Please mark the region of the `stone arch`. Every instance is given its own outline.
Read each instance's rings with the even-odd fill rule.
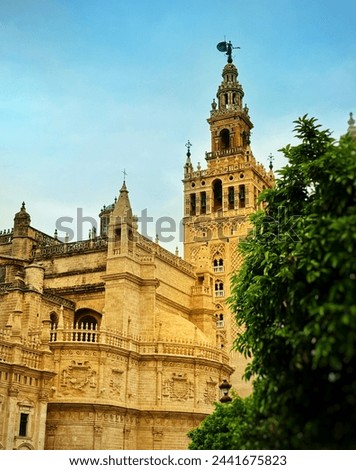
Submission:
[[[56,341],[57,339],[57,331],[59,321],[59,317],[57,313],[55,311],[51,311],[49,314],[49,318],[51,323],[50,326],[51,329],[50,338],[51,341]]]
[[[55,311],[51,311],[49,314],[49,318],[51,322],[51,328],[57,328],[59,320],[59,316],[58,315]]]
[[[24,443],[20,444],[17,448],[17,450],[34,450],[34,448],[31,444],[27,443]]]
[[[83,307],[79,309],[75,312],[74,320],[74,324],[81,328],[86,328],[87,327],[90,329],[99,329],[101,322],[102,318],[102,314],[92,309]]]
[[[227,129],[225,128],[221,130],[219,135],[220,139],[220,146],[221,150],[225,150],[230,148],[231,144],[231,140],[230,131]]]

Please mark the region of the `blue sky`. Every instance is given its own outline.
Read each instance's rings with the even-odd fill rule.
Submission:
[[[190,138],[193,163],[205,163],[204,156],[210,145],[210,134],[207,120],[226,59],[216,48],[216,44],[226,38],[242,48],[235,52],[234,59],[253,123],[252,148],[257,159],[266,165],[269,153],[275,154],[275,167],[280,168],[285,163],[278,149],[292,141],[293,120],[307,113],[318,118],[322,125],[333,130],[336,137],[346,131],[349,111],[356,113],[356,2],[352,0],[232,0],[225,2],[206,0],[170,1],[148,0],[0,0],[0,165],[0,229],[11,227],[14,216],[24,199],[34,227],[52,234],[59,217],[77,217],[77,208],[81,208],[83,215],[96,218],[102,206],[110,204],[117,195],[122,182],[124,167],[128,174],[126,179],[134,212],[139,215],[144,208],[155,220],[148,229],[155,233],[155,222],[159,217],[170,216],[178,222],[182,216],[182,177],[186,151],[185,144]],[[82,230],[86,236],[88,224]]]

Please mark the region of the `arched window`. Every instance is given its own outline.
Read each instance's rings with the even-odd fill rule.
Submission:
[[[56,332],[58,325],[58,316],[55,312],[51,312],[50,315],[51,326],[50,341],[56,341],[57,339],[57,330]]]
[[[97,325],[97,321],[93,316],[89,315],[84,315],[86,316],[81,317],[78,323],[79,328],[84,329],[96,329]]]
[[[224,150],[230,148],[230,131],[227,129],[222,129],[220,133],[220,138],[221,150]]]
[[[84,308],[78,310],[75,315],[74,324],[74,332],[73,337],[74,341],[78,341],[97,342],[98,338],[97,332],[100,324],[101,315],[93,310]]]
[[[218,297],[224,297],[224,285],[222,281],[220,280],[216,280],[215,283],[215,296]]]
[[[215,258],[213,262],[213,268],[214,272],[223,272],[224,270],[224,262],[222,258]]]
[[[222,181],[219,179],[215,179],[212,184],[213,190],[214,202],[214,206],[213,204],[214,211],[216,211],[222,208]]]
[[[58,325],[58,316],[55,312],[51,312],[50,315],[51,327],[57,327]]]
[[[216,320],[216,326],[219,330],[220,329],[225,327],[224,317],[224,314],[222,313],[220,313],[216,315],[217,319]]]

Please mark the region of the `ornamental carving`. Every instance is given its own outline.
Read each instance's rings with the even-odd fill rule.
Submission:
[[[103,430],[103,427],[100,425],[94,425],[94,433],[97,435],[101,435]]]
[[[222,242],[221,244],[217,244],[211,245],[210,249],[211,251],[211,256],[213,257],[218,254],[222,256],[226,255],[225,254],[225,246]]]
[[[163,431],[159,430],[152,429],[154,430],[152,430],[153,438],[155,441],[161,441],[163,438]]]
[[[48,402],[49,398],[49,393],[50,392],[46,391],[43,390],[39,392],[38,397],[40,401],[43,401]]]
[[[121,393],[123,380],[123,371],[121,370],[116,369],[112,369],[111,373],[111,377],[109,383],[109,387],[110,393],[111,395],[119,398]]]
[[[163,396],[169,397],[172,401],[186,401],[190,398],[193,398],[194,394],[194,386],[192,382],[187,379],[187,374],[173,373],[170,379],[164,382],[163,392]]]
[[[11,385],[8,390],[8,395],[11,397],[17,397],[19,393],[19,388],[17,386]]]
[[[213,404],[217,399],[217,382],[210,378],[210,380],[207,380],[204,392],[204,400],[206,404]]]
[[[75,390],[84,392],[82,391],[92,388],[96,388],[97,385],[96,380],[96,371],[93,370],[88,361],[81,362],[73,360],[70,366],[63,370],[61,374],[61,386],[65,391],[69,392]]]

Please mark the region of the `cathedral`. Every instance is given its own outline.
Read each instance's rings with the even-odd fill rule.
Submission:
[[[227,302],[230,292],[230,275],[240,267],[241,257],[237,249],[239,242],[250,231],[249,216],[258,209],[259,193],[275,183],[271,164],[268,171],[255,159],[250,146],[252,123],[247,106],[243,104],[244,91],[238,80],[238,71],[231,57],[231,43],[225,43],[227,59],[208,120],[211,136],[210,150],[205,153],[206,166],[193,166],[188,142],[183,172],[183,207],[184,257],[180,257],[139,233],[137,220],[131,206],[125,179],[115,202],[100,211],[100,231],[91,231],[89,239],[73,242],[48,235],[36,228],[24,202],[14,218],[13,227],[0,232],[0,449],[95,449],[187,449],[188,443],[187,432],[196,427],[213,409],[220,396],[219,386],[224,380],[231,383],[236,393],[246,397],[251,386],[241,379],[246,360],[231,349],[238,330]]]

